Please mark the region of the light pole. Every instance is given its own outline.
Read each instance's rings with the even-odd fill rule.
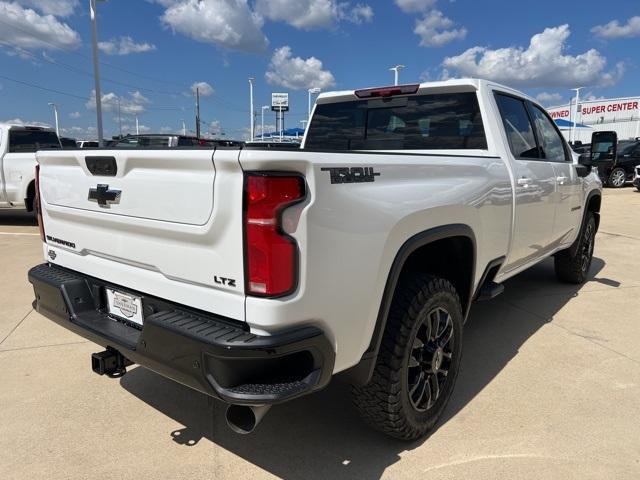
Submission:
[[[573,119],[571,132],[570,136],[572,145],[574,142],[575,144],[575,134],[578,112],[579,108],[578,104],[579,104],[579,91],[585,87],[578,87],[576,88],[570,89],[576,92],[575,101],[575,114]]]
[[[261,109],[261,140],[264,141],[264,111],[269,109],[271,107],[267,106],[262,106]]]
[[[115,99],[117,100],[118,112],[118,117],[119,133],[120,137],[122,137],[122,133],[121,114],[121,107],[120,98],[118,97]]]
[[[300,123],[302,124],[302,128],[306,133],[306,128],[308,121],[309,120],[300,120]]]
[[[181,119],[182,124],[182,128],[183,136],[186,136],[186,124],[184,119]]]
[[[253,94],[253,81],[256,80],[252,77],[248,78],[250,89],[250,141],[254,141],[254,115]]]
[[[399,71],[406,67],[403,65],[399,64],[389,69],[390,71],[394,71],[394,85],[398,85],[399,83]]]
[[[97,33],[96,14],[96,0],[89,0],[90,6],[90,12],[92,35],[92,42],[93,64],[95,88],[96,104],[97,126],[98,142],[99,148],[103,146],[103,131],[102,114],[101,95],[99,67]],[[101,2],[105,0],[97,0]]]
[[[138,116],[139,115],[135,114],[135,119],[136,131],[136,135],[139,135],[139,125]]]
[[[60,135],[59,128],[59,120],[57,106],[54,102],[49,102],[48,105],[53,107],[54,114],[55,120],[55,124],[56,134],[59,138]]]
[[[314,94],[318,94],[322,91],[321,90],[320,88],[311,88],[309,89],[308,90],[308,116],[310,119],[311,113],[311,95]]]

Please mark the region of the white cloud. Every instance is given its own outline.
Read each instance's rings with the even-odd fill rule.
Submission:
[[[78,111],[74,111],[76,112],[71,112],[69,115],[69,117],[73,119],[77,119],[81,117],[81,113]]]
[[[212,96],[215,91],[211,85],[206,82],[202,81],[200,82],[194,82],[191,86],[191,91],[195,94],[197,88],[201,97],[205,97]]]
[[[173,30],[200,42],[214,44],[224,48],[247,52],[256,52],[265,51],[269,42],[261,30],[263,23],[262,17],[251,10],[246,0],[161,0],[160,3],[167,8],[161,18],[164,24],[168,26]]]
[[[156,50],[156,46],[152,44],[144,42],[145,43],[137,43],[129,36],[121,36],[121,37],[98,43],[98,46],[100,50],[109,55],[127,55],[133,53],[141,53]]]
[[[257,12],[272,21],[283,21],[299,29],[312,29],[331,28],[340,21],[347,21],[358,24],[371,21],[373,17],[373,9],[367,4],[357,4],[353,6],[348,2],[341,2],[337,0],[257,0],[255,8]]]
[[[160,128],[160,133],[168,134],[171,133],[175,133],[177,129],[168,126],[164,126]]]
[[[138,115],[144,113],[150,102],[147,98],[142,95],[138,90],[134,92],[130,92],[128,97],[119,96],[113,92],[101,95],[103,111],[117,113],[119,104],[121,115]],[[96,101],[95,90],[92,90],[90,98],[85,105],[87,109],[95,110],[95,103]]]
[[[395,0],[396,5],[401,8],[404,12],[408,13],[421,12],[426,11],[432,7],[436,4],[437,0]]]
[[[462,76],[486,78],[515,86],[536,87],[566,87],[613,84],[624,74],[624,65],[620,62],[612,72],[606,72],[606,58],[595,48],[574,56],[564,54],[565,45],[570,33],[569,26],[565,24],[554,28],[548,28],[532,37],[528,47],[510,47],[493,50],[478,46],[471,48],[459,55],[445,58],[443,63],[445,78],[452,70]]]
[[[541,92],[535,98],[542,104],[546,106],[553,104],[557,104],[563,101],[563,96],[558,93]]]
[[[589,101],[605,100],[607,98],[603,96],[598,96],[593,93],[593,92],[590,91],[582,95],[582,100]]]
[[[16,0],[16,3],[39,10],[46,15],[52,15],[60,17],[64,17],[69,16],[74,13],[75,9],[79,6],[79,0]]]
[[[457,28],[452,28],[455,24],[452,20],[444,16],[440,10],[432,10],[421,19],[416,20],[414,32],[421,37],[420,46],[427,47],[434,47],[441,46],[452,41],[464,39],[467,35],[467,31],[465,27]]]
[[[314,57],[307,58],[306,60],[300,57],[292,57],[290,46],[283,46],[275,51],[270,62],[268,69],[265,75],[268,83],[296,90],[311,88],[326,88],[335,84],[335,79],[330,71],[321,69],[323,66],[321,61]]]
[[[45,122],[35,121],[24,121],[20,118],[12,118],[14,119],[10,119],[2,121],[1,123],[11,124],[18,125],[23,125],[43,127],[48,128],[52,128],[51,124]]]
[[[625,38],[640,37],[640,16],[636,16],[629,18],[625,24],[620,24],[616,19],[606,24],[593,27],[590,31],[599,37],[608,39],[619,38]]]
[[[0,41],[9,43],[18,47],[28,49],[43,49],[76,48],[80,45],[80,38],[77,32],[51,15],[41,15],[32,9],[22,7],[16,3],[0,2],[0,18],[4,19],[0,32]]]
[[[136,128],[135,124],[123,124],[122,127],[122,131],[124,135],[130,134],[132,135],[136,134]],[[141,124],[139,124],[138,129],[139,133],[142,134],[151,132],[152,129],[148,126]]]

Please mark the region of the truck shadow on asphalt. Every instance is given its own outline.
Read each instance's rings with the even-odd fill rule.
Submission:
[[[177,384],[143,368],[136,368],[119,380],[124,389],[185,427],[169,433],[173,441],[189,447],[206,439],[278,477],[289,479],[329,478],[333,479],[379,478],[387,468],[400,460],[402,454],[420,446],[429,439],[407,443],[388,438],[366,427],[360,420],[349,398],[349,387],[337,381],[321,392],[273,408],[253,434],[243,437],[230,431],[225,424],[225,405],[204,395]],[[443,425],[463,409],[483,388],[489,384],[518,353],[520,347],[544,325],[568,302],[579,294],[580,286],[560,284],[555,279],[552,260],[547,260],[507,282],[505,292],[495,300],[474,304],[464,335],[463,363],[452,399],[439,425]],[[589,284],[592,289],[594,281],[610,287],[620,286],[615,280],[597,277],[605,264],[603,260],[594,257]],[[544,306],[540,309],[519,307],[519,300],[540,297],[533,303]]]

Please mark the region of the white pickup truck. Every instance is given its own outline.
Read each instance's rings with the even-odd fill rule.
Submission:
[[[576,159],[548,114],[534,100],[514,90],[487,81],[470,79],[320,94],[301,148],[252,145],[243,148],[67,151],[39,153],[39,217],[46,262],[28,272],[36,294],[35,308],[50,319],[107,348],[91,358],[95,372],[119,377],[133,362],[228,403],[227,419],[232,429],[246,434],[254,428],[270,406],[322,389],[340,371],[352,383],[355,401],[368,424],[403,440],[420,437],[434,427],[451,394],[460,365],[463,327],[473,300],[492,298],[503,290],[501,282],[553,255],[559,280],[584,283],[591,263],[601,203],[601,182],[586,158]],[[616,140],[600,136],[598,142]]]
[[[0,209],[4,208],[33,210],[33,203],[35,196],[35,175],[36,159],[35,152],[40,149],[61,149],[61,144],[56,134],[52,129],[42,127],[0,123]]]

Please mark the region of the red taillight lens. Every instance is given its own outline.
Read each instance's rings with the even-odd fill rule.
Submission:
[[[36,211],[36,215],[40,233],[42,241],[45,242],[45,234],[42,213],[40,198],[40,164],[36,165],[35,178],[35,195],[34,200],[33,207]]]
[[[282,211],[305,198],[305,185],[303,177],[290,175],[250,173],[245,175],[245,216],[244,220],[246,257],[246,290],[248,294],[259,296],[281,296],[292,292],[296,288],[298,270],[297,259],[297,245],[294,239],[283,231],[281,223]]]

